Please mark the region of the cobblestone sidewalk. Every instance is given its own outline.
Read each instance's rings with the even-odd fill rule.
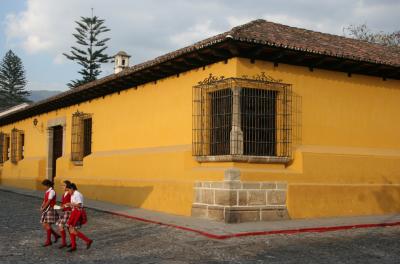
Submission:
[[[192,233],[157,225],[145,223],[88,209],[89,223],[83,230],[87,235],[95,240],[91,250],[84,249],[84,244],[78,244],[78,251],[71,254],[57,248],[57,244],[47,249],[40,247],[44,240],[44,233],[41,229],[39,222],[39,212],[37,208],[41,205],[39,199],[8,192],[0,191],[0,263],[143,263],[400,263],[400,227],[373,228],[341,231],[325,233],[313,233],[290,235],[275,235],[237,238],[225,240],[213,240]]]

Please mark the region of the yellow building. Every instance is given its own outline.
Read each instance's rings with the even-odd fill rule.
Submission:
[[[32,189],[40,189],[40,183],[44,178],[54,179],[57,189],[65,178],[75,182],[86,197],[181,215],[191,215],[236,222],[278,219],[380,214],[400,212],[400,53],[397,49],[332,35],[257,20],[150,61],[124,69],[117,73],[0,117],[0,184]]]

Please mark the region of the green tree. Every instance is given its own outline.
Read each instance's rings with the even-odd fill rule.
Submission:
[[[73,35],[75,38],[78,46],[72,46],[71,49],[70,54],[63,53],[67,58],[78,63],[83,68],[78,72],[81,76],[81,79],[73,80],[67,84],[70,88],[73,88],[91,81],[96,80],[101,72],[100,68],[102,63],[107,63],[111,58],[104,52],[107,48],[106,43],[111,38],[100,38],[100,34],[110,31],[104,24],[104,20],[92,15],[91,17],[81,17],[81,21],[74,21],[77,24],[76,31]]]
[[[25,102],[30,102],[27,98],[30,93],[25,90],[26,83],[25,71],[21,59],[10,50],[9,50],[4,57],[0,65],[0,108],[4,109]]]
[[[374,43],[376,43],[388,46],[400,46],[400,30],[390,33],[386,33],[382,31],[378,32],[374,32],[368,28],[369,27],[365,24],[360,24],[362,25],[350,25],[344,28],[343,29],[344,34],[355,38],[358,39]]]

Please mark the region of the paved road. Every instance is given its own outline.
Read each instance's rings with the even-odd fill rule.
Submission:
[[[39,199],[3,191],[0,191],[0,263],[142,263],[400,263],[400,227],[373,228],[331,232],[325,233],[313,233],[290,235],[276,235],[236,238],[225,240],[213,240],[188,232],[166,227],[145,223],[88,209],[89,223],[82,231],[95,240],[91,250],[86,250],[83,243],[78,242],[78,251],[71,253],[59,249],[57,244],[47,249],[40,246],[44,241],[44,233],[41,229],[39,222],[39,213],[37,209],[41,204]]]

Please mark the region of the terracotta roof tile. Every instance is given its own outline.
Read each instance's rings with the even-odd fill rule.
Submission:
[[[298,28],[261,20],[256,20],[247,24],[233,28],[230,32],[235,39],[243,41],[254,42],[274,46],[278,46],[289,49],[298,50],[338,57],[353,59],[361,61],[372,62],[380,64],[395,66],[400,66],[400,47],[390,47],[345,37],[324,33]]]
[[[384,46],[350,38],[298,28],[275,23],[260,19],[235,27],[228,31],[195,43],[194,44],[163,55],[151,60],[133,66],[117,74],[113,74],[106,77],[78,87],[74,91],[91,87],[104,82],[122,77],[155,65],[162,63],[193,51],[198,50],[222,41],[229,37],[239,41],[254,42],[273,46],[277,46],[289,49],[298,50],[338,57],[400,67],[400,48]]]

